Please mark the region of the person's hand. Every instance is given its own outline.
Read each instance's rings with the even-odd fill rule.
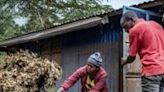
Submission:
[[[59,92],[64,92],[64,88],[62,87],[61,87],[56,91]]]
[[[123,67],[126,63],[127,58],[123,57],[121,59],[121,64]]]

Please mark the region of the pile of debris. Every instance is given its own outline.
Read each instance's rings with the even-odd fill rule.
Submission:
[[[4,57],[4,62],[0,64],[0,92],[40,92],[41,89],[48,90],[49,87],[54,87],[55,81],[61,77],[62,71],[61,67],[58,64],[47,59],[44,59],[40,57],[38,57],[38,55],[33,53],[26,50],[27,51],[20,50],[22,51],[12,54],[8,55]],[[51,91],[54,92],[54,91],[55,90]],[[48,92],[50,92],[49,90]]]

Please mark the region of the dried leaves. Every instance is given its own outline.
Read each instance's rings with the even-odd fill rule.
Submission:
[[[0,65],[0,92],[39,92],[39,91],[42,86],[42,85],[46,84],[45,87],[52,87],[54,84],[55,80],[59,79],[62,73],[61,67],[56,63],[55,62],[51,62],[47,59],[44,59],[40,57],[37,57],[37,55],[26,50],[27,51],[20,50],[22,51],[12,54],[11,54],[5,57],[5,63],[1,64]]]

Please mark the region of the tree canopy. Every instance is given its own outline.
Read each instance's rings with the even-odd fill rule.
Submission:
[[[100,2],[104,0],[0,0],[0,14],[1,12],[0,19],[0,39],[2,40],[24,33],[36,31],[44,28],[54,26],[64,22],[67,21],[74,19],[81,18],[81,17],[94,15],[98,13],[102,13],[106,11],[111,11],[112,9],[110,5],[104,5]],[[27,22],[25,25],[20,26],[13,20],[16,18],[20,18],[18,17],[22,17],[26,18]]]

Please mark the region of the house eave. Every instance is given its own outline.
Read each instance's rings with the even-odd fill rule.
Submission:
[[[103,21],[103,18],[99,17],[93,17],[88,19],[77,21],[72,23],[66,24],[53,28],[38,32],[29,34],[14,38],[10,39],[0,42],[0,47],[5,47],[17,44],[19,44],[32,41],[36,41],[47,38],[58,35],[70,32],[84,29],[93,27],[98,25],[99,24],[103,23],[104,19]]]

